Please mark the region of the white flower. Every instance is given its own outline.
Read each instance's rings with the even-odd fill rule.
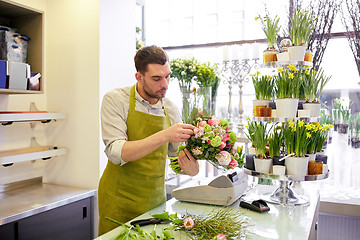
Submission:
[[[215,158],[217,159],[220,165],[224,165],[227,166],[231,161],[231,156],[229,152],[225,151],[222,151],[218,154],[217,154]]]

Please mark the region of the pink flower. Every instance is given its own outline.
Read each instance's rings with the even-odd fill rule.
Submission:
[[[226,166],[230,163],[231,159],[231,156],[229,152],[225,151],[221,151],[220,153],[215,156],[215,157],[219,163],[220,165],[224,165]]]
[[[211,126],[216,126],[220,124],[220,120],[218,119],[214,116],[212,116],[212,117],[209,121],[208,119],[208,124]]]
[[[228,166],[232,169],[233,169],[239,165],[237,161],[235,159],[231,159],[231,160]]]
[[[192,149],[193,154],[196,155],[200,155],[204,152],[201,151],[199,146],[198,146],[194,149]]]
[[[195,134],[195,136],[193,137],[197,138],[201,137],[204,133],[204,129],[201,127],[197,128],[193,128],[195,129],[193,130]]]
[[[223,137],[222,141],[225,142],[229,140],[231,141],[230,134],[229,133],[225,133],[223,136]]]
[[[200,127],[204,127],[205,124],[207,124],[206,121],[202,121],[198,123],[199,128]]]
[[[222,149],[223,151],[223,148],[227,145],[223,142],[222,142],[219,147],[220,152]]]
[[[201,115],[202,115],[202,111],[201,109],[198,113]]]
[[[219,234],[215,237],[217,237],[217,240],[227,240],[226,235],[222,233],[220,234]]]
[[[194,227],[194,221],[190,218],[186,218],[184,221],[184,226],[186,229],[190,229]]]

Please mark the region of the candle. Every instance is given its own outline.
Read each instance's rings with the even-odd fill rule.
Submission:
[[[243,49],[242,53],[243,51],[242,55],[243,59],[248,59],[250,58],[249,53],[249,44],[246,44],[242,45],[242,51]]]
[[[224,46],[223,49],[223,61],[229,61],[229,46]]]
[[[252,54],[252,58],[254,59],[258,59],[259,57],[259,43],[254,43],[252,46],[253,53]]]

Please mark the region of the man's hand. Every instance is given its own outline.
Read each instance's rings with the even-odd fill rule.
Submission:
[[[188,140],[194,133],[193,130],[195,127],[195,126],[188,124],[176,124],[172,126],[164,130],[163,130],[165,134],[166,142],[184,142]]]
[[[178,161],[179,165],[182,170],[183,174],[189,175],[190,176],[194,176],[198,174],[199,170],[199,166],[198,162],[191,154],[187,149],[183,149],[185,150],[181,150],[179,155],[178,157]]]

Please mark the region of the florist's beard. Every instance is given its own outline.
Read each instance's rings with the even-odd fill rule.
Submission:
[[[167,90],[167,88],[163,88],[159,90],[154,93],[153,93],[149,91],[147,91],[147,90],[144,86],[144,90],[145,94],[151,98],[157,99],[159,100],[165,97]]]

